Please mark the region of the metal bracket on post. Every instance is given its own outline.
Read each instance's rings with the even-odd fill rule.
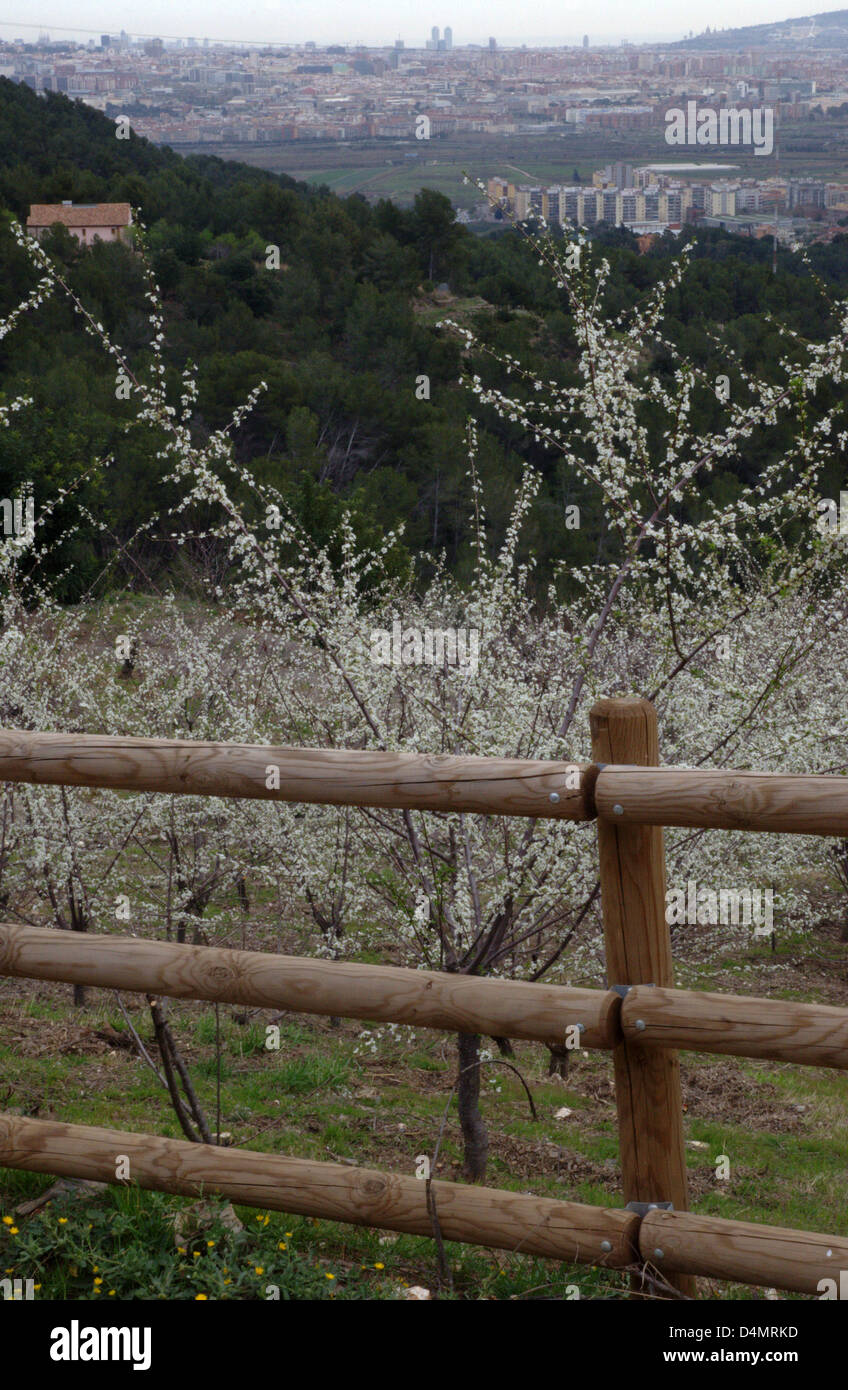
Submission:
[[[629,991],[635,986],[631,985],[619,985],[609,985],[610,989],[620,995],[623,1000]],[[653,982],[643,982],[639,987],[641,988],[650,987],[655,987]]]
[[[650,1202],[632,1201],[627,1203],[625,1209],[633,1212],[643,1218],[651,1211],[655,1210],[674,1211],[674,1205],[671,1201],[661,1202]]]

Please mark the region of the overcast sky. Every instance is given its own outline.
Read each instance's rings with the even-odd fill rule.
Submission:
[[[54,38],[70,36],[88,38],[84,31],[137,34],[251,41],[388,44],[401,37],[409,47],[422,45],[433,24],[453,26],[454,44],[486,42],[491,34],[502,44],[571,42],[587,33],[592,43],[682,38],[690,30],[759,23],[805,16],[796,0],[649,0],[527,0],[518,6],[514,0],[374,0],[307,0],[298,4],[277,0],[211,0],[211,4],[202,0],[137,0],[132,4],[109,0],[7,0],[0,21],[1,36],[35,38],[41,27]],[[825,10],[837,10],[844,6],[828,5]]]

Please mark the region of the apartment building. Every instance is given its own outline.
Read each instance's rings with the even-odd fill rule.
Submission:
[[[682,185],[663,187],[652,185],[645,187],[589,187],[580,185],[518,186],[510,194],[507,180],[494,179],[489,182],[489,191],[502,205],[511,207],[518,220],[542,217],[549,224],[588,226],[596,224],[654,226],[682,224],[692,204],[691,189]]]

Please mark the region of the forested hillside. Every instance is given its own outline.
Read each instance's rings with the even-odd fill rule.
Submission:
[[[213,431],[260,380],[268,386],[237,434],[237,456],[257,476],[278,486],[317,539],[329,535],[343,507],[351,508],[363,539],[403,522],[408,558],[442,550],[460,576],[469,564],[465,425],[472,397],[461,381],[463,352],[457,334],[436,325],[445,317],[472,328],[480,345],[517,358],[541,379],[569,386],[575,379],[576,348],[566,304],[519,232],[504,227],[481,239],[456,223],[448,200],[424,190],[409,210],[347,198],[213,157],[181,158],[135,137],[119,141],[112,122],[61,95],[43,98],[2,78],[0,89],[0,319],[37,283],[32,267],[8,229],[14,217],[24,222],[31,202],[129,201],[140,214],[166,310],[166,352],[175,400],[184,364],[198,363],[199,403],[194,428]],[[26,315],[0,346],[0,404],[24,394],[35,402],[0,431],[0,496],[11,496],[30,481],[37,501],[74,484],[73,530],[60,505],[50,517],[56,570],[73,563],[64,592],[82,591],[113,548],[129,545],[148,575],[175,558],[168,543],[136,529],[170,500],[149,434],[127,426],[132,414],[97,343],[82,333],[78,315],[62,296]],[[732,395],[749,369],[768,377],[782,347],[780,324],[816,341],[832,329],[825,293],[799,255],[783,251],[773,275],[770,245],[710,232],[684,233],[695,242],[691,267],[670,300],[665,332],[708,379],[727,375]],[[591,491],[576,493],[552,450],[543,448],[526,428],[482,408],[478,459],[488,489],[490,538],[502,539],[523,462],[535,464],[543,479],[522,543],[549,577],[557,560],[577,565],[613,549]],[[67,233],[56,232],[45,243],[82,302],[143,370],[149,313],[142,260],[135,250],[110,244],[82,252]],[[585,274],[592,275],[604,255],[612,262],[605,309],[614,316],[665,275],[680,245],[669,237],[642,255],[628,232],[608,229],[591,240]],[[785,426],[752,435],[743,464],[716,468],[709,486],[714,496],[731,498],[786,446]],[[811,266],[835,292],[848,283],[848,236],[811,254]],[[486,385],[506,384],[505,371],[487,352],[474,349],[463,365]],[[692,398],[694,428],[712,429],[724,404],[702,385]],[[661,345],[645,343],[644,372],[663,377],[670,359]],[[77,500],[108,524],[106,532],[78,520]],[[580,527],[564,527],[565,507],[580,504]],[[837,492],[845,467],[835,451],[831,487]],[[813,416],[830,404],[825,386],[808,408]],[[107,480],[96,460],[113,457]]]

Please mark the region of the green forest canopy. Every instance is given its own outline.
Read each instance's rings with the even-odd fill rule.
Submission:
[[[466,419],[475,402],[460,379],[462,362],[457,339],[435,326],[442,313],[462,319],[485,344],[510,353],[546,380],[574,381],[576,348],[565,302],[519,232],[507,227],[477,237],[456,222],[448,199],[424,189],[409,209],[347,197],[213,156],[182,157],[134,136],[118,141],[113,123],[83,104],[0,79],[0,319],[35,286],[35,273],[8,229],[35,202],[131,202],[146,227],[155,276],[163,294],[174,392],[186,362],[198,363],[200,428],[217,429],[260,379],[269,385],[237,436],[239,459],[280,489],[316,539],[329,537],[343,507],[351,510],[360,534],[372,538],[403,522],[408,559],[440,550],[460,576],[469,562]],[[70,570],[63,592],[80,593],[112,554],[131,543],[148,574],[172,562],[173,552],[160,540],[133,540],[140,526],[169,499],[149,433],[127,427],[132,404],[116,398],[114,371],[69,304],[56,299],[28,315],[0,344],[0,404],[24,393],[35,401],[0,432],[0,496],[12,496],[29,483],[39,503],[67,485],[107,530],[79,521],[76,501],[52,515],[55,569]],[[773,274],[770,243],[688,228],[682,238],[694,241],[692,269],[672,297],[668,336],[710,377],[734,374],[727,347],[742,366],[768,376],[784,346],[769,315],[807,337],[819,340],[830,327],[815,280],[799,256],[783,251]],[[527,461],[543,475],[526,541],[546,579],[557,561],[580,565],[612,542],[601,534],[591,498],[525,430],[480,408],[480,468],[486,483],[492,544],[502,537],[515,484]],[[148,308],[140,259],[131,247],[102,243],[87,251],[59,228],[45,240],[74,289],[141,369],[147,359]],[[592,237],[612,265],[606,308],[618,314],[665,274],[680,242],[666,235],[644,255],[625,229],[604,228]],[[751,441],[743,469],[717,469],[708,486],[720,500],[755,478],[781,440],[774,433]],[[812,267],[836,294],[848,287],[848,237],[812,249]],[[695,426],[716,427],[719,406],[713,393],[702,389],[695,397]],[[645,372],[668,371],[665,353],[646,344]],[[497,381],[497,367],[483,354],[468,365],[486,381]],[[581,528],[565,528],[565,507],[581,504]],[[837,494],[845,466],[835,455],[831,484]],[[280,269],[268,269],[266,247],[279,247]],[[417,399],[416,379],[429,377],[429,399]],[[105,454],[115,459],[107,475],[91,466]],[[432,292],[444,282],[451,298]]]

